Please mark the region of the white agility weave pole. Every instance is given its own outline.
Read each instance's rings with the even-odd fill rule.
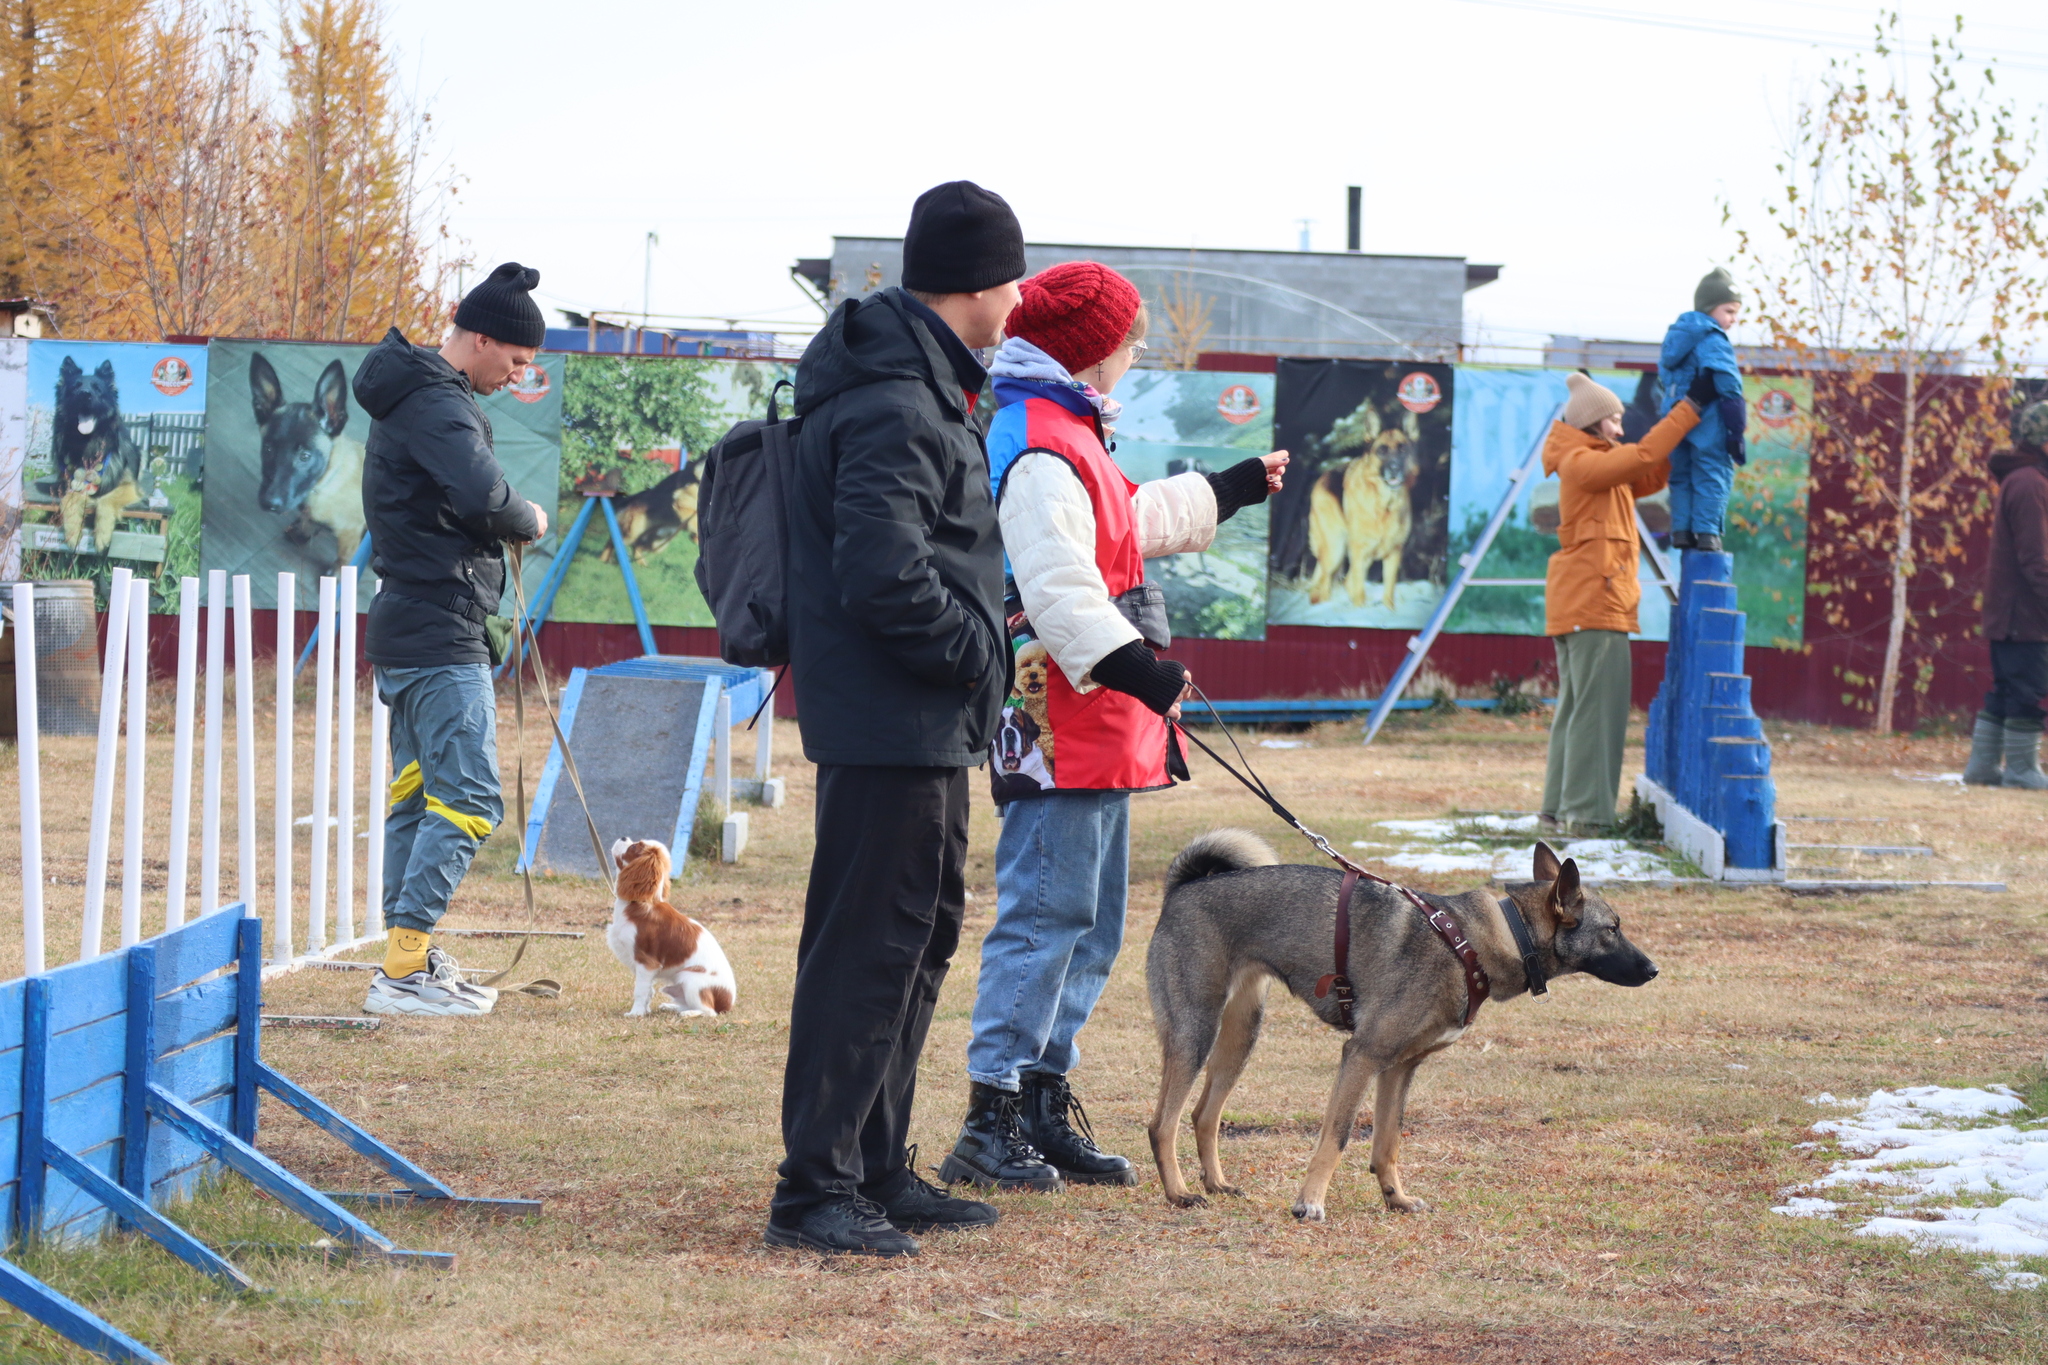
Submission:
[[[385,823],[388,769],[389,711],[375,687],[374,672],[371,688],[367,828],[363,931],[364,937],[375,937],[386,931],[383,919]],[[373,585],[373,595],[382,589],[380,581]]]
[[[135,576],[129,584],[127,663],[127,739],[125,761],[124,843],[120,946],[124,948],[139,942],[142,936],[141,913],[145,807],[149,606],[150,580]]]
[[[257,868],[258,831],[256,811],[255,736],[253,701],[257,684],[253,662],[254,622],[250,576],[234,575],[232,582],[235,624],[236,731],[237,863],[238,898],[248,915],[257,916],[258,879]]]
[[[43,869],[41,826],[39,736],[39,701],[37,691],[37,653],[33,583],[16,583],[12,588],[15,628],[16,707],[21,831],[23,939],[25,971],[32,976],[46,971],[44,931]]]
[[[190,853],[190,795],[192,782],[194,709],[201,624],[199,595],[201,582],[195,577],[182,577],[179,584],[179,631],[178,669],[175,693],[174,744],[170,831],[167,864],[166,930],[184,923]]]
[[[274,823],[274,879],[273,962],[289,963],[295,955],[292,916],[292,761],[295,574],[279,573],[277,589],[276,632],[276,720]]]
[[[336,580],[325,575],[318,580],[316,628],[316,699],[313,774],[314,787],[310,835],[307,952],[320,953],[328,947],[328,894],[329,832],[333,730],[334,613],[336,598]]]
[[[337,743],[338,759],[336,801],[339,822],[336,837],[335,896],[337,944],[349,944],[356,940],[354,895],[355,839],[355,791],[356,607],[358,595],[358,569],[350,564],[339,572],[336,621]]]
[[[221,786],[222,781],[225,641],[227,625],[227,575],[223,570],[210,571],[206,591],[206,646],[202,780],[200,915],[210,914],[220,906]]]
[[[130,570],[120,566],[112,570],[109,591],[90,826],[84,912],[81,939],[81,957],[88,959],[101,954],[111,827],[113,788],[117,763],[123,671],[126,652]]]

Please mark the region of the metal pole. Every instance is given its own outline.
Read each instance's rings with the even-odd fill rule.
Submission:
[[[773,740],[773,694],[775,674],[772,670],[762,669],[759,673],[759,683],[764,696],[756,722],[757,728],[755,774],[757,780],[764,782],[771,776]]]
[[[339,821],[336,838],[335,893],[337,943],[349,943],[355,939],[354,873],[355,861],[354,807],[355,793],[356,608],[358,592],[358,570],[352,565],[342,568],[338,583],[336,624],[337,738],[337,812]]]
[[[368,773],[369,807],[366,813],[367,828],[363,936],[371,937],[385,930],[382,915],[384,884],[385,806],[388,776],[389,710],[376,690],[373,673],[371,693],[369,769]],[[373,595],[381,589],[381,581],[373,584]]]
[[[307,946],[309,952],[322,952],[328,945],[328,892],[329,832],[333,731],[335,578],[323,575],[318,582],[315,742],[313,762],[313,801],[309,866],[309,888]]]
[[[124,851],[120,946],[125,948],[140,941],[147,723],[147,682],[150,579],[135,576],[129,583],[127,666],[127,737],[125,758]]]
[[[118,566],[112,570],[109,592],[91,816],[85,901],[81,941],[81,958],[93,958],[101,953],[114,781],[118,759],[121,691],[126,651],[129,569]]]
[[[627,591],[629,602],[646,656],[655,656],[657,651],[649,620],[616,514],[609,498],[600,499],[617,560]]]
[[[274,765],[274,886],[273,961],[288,964],[294,956],[292,906],[292,821],[293,653],[296,593],[294,573],[279,573],[277,586],[275,686],[276,702]]]
[[[207,648],[204,700],[204,740],[202,765],[201,868],[200,909],[202,915],[213,913],[220,905],[221,785],[223,751],[224,679],[227,621],[227,575],[223,570],[209,572],[207,587]]]
[[[41,834],[39,730],[34,584],[22,582],[12,586],[16,635],[15,657],[22,875],[23,943],[25,970],[30,977],[46,971]]]
[[[193,711],[197,681],[200,620],[200,580],[195,577],[181,577],[179,584],[179,651],[175,698],[173,780],[167,878],[166,929],[184,923],[190,855],[190,807],[194,716]]]

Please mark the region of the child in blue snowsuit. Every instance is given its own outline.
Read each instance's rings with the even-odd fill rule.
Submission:
[[[1732,487],[1735,466],[1747,462],[1744,440],[1746,413],[1740,369],[1728,333],[1740,311],[1741,299],[1726,268],[1715,268],[1696,287],[1693,311],[1680,315],[1667,331],[1660,355],[1661,417],[1686,398],[1695,378],[1703,371],[1711,374],[1717,401],[1705,406],[1700,423],[1675,448],[1670,458],[1671,547],[1719,552],[1725,511]]]

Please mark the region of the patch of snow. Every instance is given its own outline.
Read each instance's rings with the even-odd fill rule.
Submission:
[[[2003,1260],[2048,1256],[2048,1120],[1999,1121],[2026,1108],[2022,1099],[2008,1087],[1995,1085],[1979,1088],[1910,1087],[1877,1091],[1863,1101],[1839,1101],[1827,1093],[1813,1098],[1815,1104],[1857,1104],[1858,1114],[1816,1122],[1814,1131],[1833,1137],[1847,1158],[1802,1190],[1862,1193],[1876,1198],[1880,1211],[1856,1229],[1859,1235],[1904,1237],[1919,1248],[1942,1247]],[[1794,1197],[1772,1211],[1804,1217],[1826,1199]],[[2042,1277],[2014,1271],[1999,1280],[1999,1288],[2037,1288]],[[1999,1202],[1943,1207],[1938,1201],[1961,1196]]]
[[[1530,835],[1538,829],[1538,816],[1485,814],[1457,818],[1376,821],[1375,828],[1399,837],[1398,845],[1353,841],[1354,849],[1394,848],[1380,858],[1389,865],[1425,872],[1485,872],[1512,880],[1531,876],[1535,845],[1531,844],[1489,848],[1468,837],[1474,834]],[[1583,877],[1595,881],[1669,878],[1676,874],[1665,858],[1635,847],[1623,839],[1569,839],[1552,835],[1548,842],[1561,854],[1575,859]]]
[[[1260,741],[1261,748],[1283,750],[1310,747],[1306,742],[1302,741],[1268,739]]]
[[[2044,1277],[2038,1273],[2005,1269],[1994,1267],[1982,1267],[1978,1273],[1993,1281],[1993,1288],[2005,1293],[2016,1290],[2041,1288],[2044,1283]]]
[[[1961,772],[1927,773],[1905,773],[1894,771],[1893,776],[1906,780],[1928,782],[1962,784],[1963,776]]]
[[[1817,1197],[1795,1196],[1788,1199],[1786,1203],[1772,1208],[1772,1212],[1794,1217],[1812,1217],[1831,1218],[1841,1206],[1833,1201]]]
[[[1746,1071],[1750,1069],[1747,1065],[1741,1064],[1728,1064],[1727,1069],[1731,1071]]]

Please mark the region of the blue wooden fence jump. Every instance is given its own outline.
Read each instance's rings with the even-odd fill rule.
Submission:
[[[237,904],[122,950],[0,986],[0,1116],[0,1218],[11,1231],[10,1245],[85,1242],[117,1224],[140,1233],[238,1293],[259,1290],[251,1276],[158,1211],[190,1197],[202,1177],[222,1168],[234,1171],[359,1255],[407,1265],[453,1268],[453,1253],[404,1249],[345,1207],[460,1206],[510,1216],[539,1212],[540,1200],[467,1199],[260,1059],[261,923]],[[256,1148],[258,1102],[266,1092],[386,1170],[402,1187],[381,1193],[317,1190]],[[74,1342],[110,1360],[160,1362],[158,1353],[5,1260],[0,1260],[0,1298]]]

